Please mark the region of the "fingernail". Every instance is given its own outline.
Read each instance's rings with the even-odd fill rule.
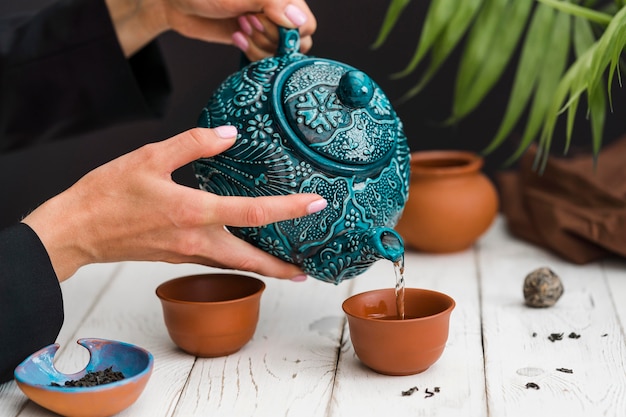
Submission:
[[[251,25],[249,21],[247,20],[245,16],[239,16],[238,18],[238,22],[240,27],[244,33],[248,35],[252,35],[253,30]]]
[[[310,203],[307,207],[307,212],[308,214],[312,214],[320,211],[327,207],[327,200],[325,199],[320,199]]]
[[[303,25],[307,21],[307,17],[305,13],[296,6],[291,4],[289,4],[285,9],[285,15],[294,25],[299,26]]]
[[[292,278],[291,277],[291,281],[296,282],[302,282],[307,280],[307,275],[301,274],[303,275],[298,275]]]
[[[233,33],[232,38],[234,45],[243,51],[245,51],[248,49],[249,45],[248,41],[243,33],[238,31],[238,32]]]
[[[230,139],[237,136],[237,129],[235,126],[229,125],[225,125],[214,128],[215,133],[221,138],[228,139]]]
[[[265,32],[265,29],[261,21],[254,15],[249,15],[248,18],[254,28],[260,32]]]

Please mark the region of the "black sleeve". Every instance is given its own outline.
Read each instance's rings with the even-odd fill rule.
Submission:
[[[15,367],[28,356],[43,347],[55,342],[63,323],[64,316],[61,289],[47,252],[35,232],[25,224],[21,223],[0,231],[0,383],[12,379]]]
[[[0,16],[0,152],[16,149],[105,127],[117,123],[156,117],[163,112],[170,90],[169,78],[158,46],[154,41],[128,60],[124,57],[104,0],[59,0],[34,14],[15,16]]]

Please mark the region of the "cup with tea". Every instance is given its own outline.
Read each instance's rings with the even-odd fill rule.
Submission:
[[[354,295],[344,301],[342,307],[347,316],[351,340],[356,354],[362,363],[378,373],[389,375],[410,375],[420,373],[426,370],[440,358],[443,352],[448,338],[450,317],[456,302],[448,295],[427,289],[405,288],[404,297],[404,320],[398,313],[396,292],[393,288],[368,291]]]
[[[233,273],[216,273],[185,276],[167,281],[157,287],[156,294],[161,301],[165,324],[172,341],[185,352],[200,357],[215,357],[224,356],[237,352],[253,338],[259,318],[261,296],[265,288],[265,282],[250,276]]]

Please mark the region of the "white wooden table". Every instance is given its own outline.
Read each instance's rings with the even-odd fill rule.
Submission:
[[[59,370],[70,373],[82,368],[87,360],[86,350],[74,343],[80,337],[108,338],[137,344],[151,351],[156,359],[153,375],[140,399],[120,416],[147,417],[170,416],[347,416],[452,416],[456,417],[507,416],[626,416],[626,346],[623,326],[626,321],[626,262],[615,260],[580,267],[563,261],[538,248],[510,237],[501,218],[471,250],[451,255],[406,254],[406,286],[432,289],[448,293],[456,300],[447,347],[439,361],[423,374],[403,377],[382,376],[361,365],[353,351],[341,304],[350,294],[376,288],[393,287],[395,280],[392,263],[380,261],[362,276],[337,286],[310,279],[303,284],[264,278],[268,288],[263,295],[260,320],[254,339],[236,354],[216,359],[198,359],[179,351],[169,339],[163,322],[160,304],[154,292],[159,283],[178,276],[208,271],[206,267],[152,263],[127,263],[89,266],[61,285],[65,296],[66,320],[58,340],[62,347],[57,356]],[[550,309],[531,309],[523,305],[522,284],[527,272],[546,265],[560,275],[565,287],[564,296]],[[13,381],[0,386],[0,416],[48,416],[53,415],[25,398]],[[552,333],[564,333],[563,340],[551,342],[547,337]],[[420,390],[410,396],[402,396],[402,392],[416,386]],[[438,386],[440,391],[426,399],[425,389],[432,391]],[[525,388],[528,381],[538,384],[539,390]],[[559,372],[557,368],[572,369],[572,373]],[[567,337],[573,331],[581,338]]]

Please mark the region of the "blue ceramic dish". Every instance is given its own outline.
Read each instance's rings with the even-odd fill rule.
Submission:
[[[59,348],[59,344],[50,345],[38,351],[27,358],[15,369],[14,376],[19,387],[31,400],[43,407],[61,415],[71,417],[104,417],[116,414],[133,404],[142,392],[152,372],[154,359],[151,353],[140,347],[122,342],[103,339],[88,338],[79,339],[77,343],[85,347],[90,352],[90,359],[85,369],[73,374],[62,374],[54,367],[54,357]],[[124,378],[118,381],[89,387],[64,387],[65,382],[79,380],[90,372],[103,371],[108,368],[123,374]]]

